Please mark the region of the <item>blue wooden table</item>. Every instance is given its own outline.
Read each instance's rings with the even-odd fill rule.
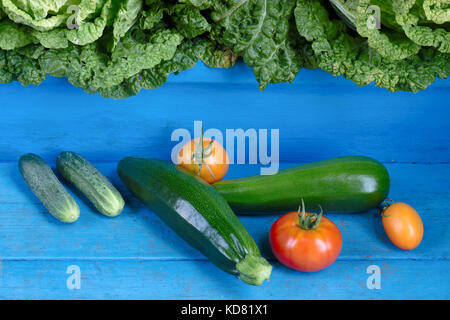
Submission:
[[[439,80],[423,93],[394,93],[371,86],[360,88],[343,78],[335,78],[321,71],[302,71],[294,83],[269,86],[265,92],[259,92],[251,71],[241,63],[230,70],[212,70],[200,64],[195,68],[173,77],[160,89],[141,92],[139,96],[119,101],[115,101],[84,93],[61,79],[49,79],[38,87],[23,88],[18,83],[0,86],[0,298],[5,299],[328,299],[450,299],[449,261],[450,165],[450,81]],[[249,286],[219,270],[181,240],[150,211],[144,208],[125,188],[115,173],[116,163],[124,156],[131,155],[169,159],[171,150],[176,143],[170,140],[171,133],[178,128],[192,130],[194,120],[201,120],[206,128],[279,129],[281,167],[346,155],[360,154],[376,158],[388,167],[392,182],[390,197],[413,205],[423,218],[425,232],[423,241],[417,249],[407,252],[397,249],[388,240],[375,211],[358,214],[332,213],[328,215],[339,227],[343,236],[343,249],[337,261],[327,269],[316,273],[303,273],[289,270],[275,261],[268,245],[268,231],[278,215],[240,218],[274,267],[271,279],[259,287]],[[17,168],[17,159],[22,153],[36,152],[54,166],[56,155],[63,150],[76,151],[92,161],[120,189],[128,203],[120,217],[110,219],[97,213],[81,199],[76,197],[81,209],[81,217],[76,223],[68,225],[59,222],[49,215],[23,182]],[[259,173],[260,165],[231,165],[227,178]],[[380,289],[370,286],[379,269]],[[74,280],[79,273],[80,283]]]

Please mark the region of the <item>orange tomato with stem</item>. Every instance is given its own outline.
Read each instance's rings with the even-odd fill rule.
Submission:
[[[214,183],[223,179],[228,171],[229,163],[229,158],[227,152],[220,143],[213,139],[203,137],[203,129],[200,137],[192,140],[184,145],[181,149],[178,155],[178,165],[202,178],[210,184]]]
[[[422,241],[424,230],[422,221],[416,210],[407,204],[399,202],[394,204],[391,200],[387,200],[382,211],[382,224],[387,235],[392,243],[401,249],[406,250],[411,250],[417,247]]]
[[[269,239],[272,250],[275,256],[281,263],[290,268],[306,272],[318,271],[331,265],[339,255],[342,247],[342,237],[340,232],[336,225],[330,220],[322,215],[322,209],[319,214],[315,213],[306,213],[303,201],[302,199],[302,207],[296,212],[287,213],[276,221],[271,228],[269,235]]]

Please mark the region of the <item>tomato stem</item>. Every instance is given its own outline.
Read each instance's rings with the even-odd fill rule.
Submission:
[[[299,224],[300,227],[305,230],[312,230],[316,229],[319,225],[323,214],[323,210],[321,206],[319,205],[320,210],[319,214],[315,213],[311,213],[306,216],[304,201],[302,197],[301,201],[301,205],[298,210]]]
[[[210,143],[204,148],[203,144],[204,138],[204,128],[202,125],[201,132],[201,133],[198,145],[194,145],[194,151],[192,155],[191,160],[194,164],[198,164],[199,166],[198,170],[197,175],[200,175],[204,162],[204,160],[212,155],[212,151],[211,149],[215,139],[211,139]],[[208,170],[211,172],[210,168],[207,166]]]
[[[387,217],[390,215],[386,215],[385,212],[394,202],[391,198],[386,198],[383,203],[380,208],[379,207],[378,214],[379,214],[383,217]]]

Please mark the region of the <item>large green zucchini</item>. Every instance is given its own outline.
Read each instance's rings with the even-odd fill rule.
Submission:
[[[19,158],[19,169],[23,178],[31,190],[53,216],[62,222],[71,223],[75,221],[79,218],[80,211],[78,206],[74,199],[67,191],[55,175],[53,171],[47,163],[40,157],[34,154],[25,154]]]
[[[118,168],[118,173],[120,177],[133,194],[153,211],[182,238],[192,246],[201,252],[216,265],[223,270],[237,276],[245,282],[254,285],[259,285],[270,276],[272,267],[265,259],[261,257],[259,249],[245,228],[219,193],[195,176],[187,172],[183,172],[172,164],[162,160],[128,157],[120,161]]]
[[[271,212],[291,211],[297,209],[302,198],[308,208],[315,209],[319,204],[324,209],[329,211],[352,212],[358,212],[368,210],[377,206],[385,199],[388,194],[390,185],[390,178],[387,170],[382,164],[371,158],[359,156],[346,156],[289,168],[280,171],[274,175],[257,176],[221,181],[214,184],[214,188],[225,198],[235,212],[249,214],[257,214]]]

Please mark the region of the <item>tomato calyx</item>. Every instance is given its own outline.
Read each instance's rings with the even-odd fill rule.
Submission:
[[[299,227],[305,230],[313,230],[317,228],[319,226],[323,213],[322,207],[319,204],[320,212],[321,213],[311,213],[306,216],[305,206],[304,203],[303,199],[301,199],[301,206],[299,206],[298,213],[299,223]]]
[[[388,217],[391,215],[386,215],[385,212],[394,202],[391,198],[388,198],[384,200],[383,204],[379,207],[378,214],[382,216],[383,217]]]
[[[203,166],[204,164],[213,178],[214,179],[216,179],[211,169],[208,164],[204,163],[204,160],[212,155],[212,147],[215,140],[213,139],[212,138],[210,142],[205,148],[203,144],[204,138],[204,129],[202,126],[201,131],[201,133],[200,138],[198,143],[194,145],[194,150],[192,154],[191,160],[193,163],[198,165],[198,170],[197,175],[200,175]]]

